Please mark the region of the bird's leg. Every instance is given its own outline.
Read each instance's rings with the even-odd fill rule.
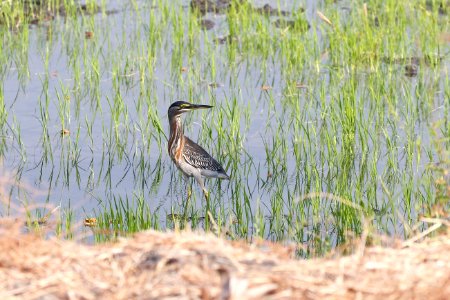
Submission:
[[[186,221],[186,217],[188,205],[192,194],[192,191],[190,181],[188,176],[184,176],[185,181],[187,190],[187,198],[186,198],[184,207],[183,212],[183,220]]]
[[[205,189],[204,181],[201,175],[199,174],[195,174],[194,177],[200,186],[202,190],[206,200],[208,201],[209,199],[209,194],[206,188]]]
[[[209,217],[210,207],[209,194],[206,188],[205,189],[204,181],[201,175],[199,174],[195,174],[194,177],[202,189],[204,195],[206,200],[206,205],[205,222],[205,231],[209,231],[210,226],[209,225]]]

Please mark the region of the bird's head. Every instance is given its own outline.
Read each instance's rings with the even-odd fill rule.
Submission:
[[[193,104],[183,101],[178,101],[173,103],[172,103],[168,110],[168,113],[169,117],[172,117],[180,115],[183,113],[194,110],[199,109],[203,109],[212,108],[212,106],[208,105],[197,104]]]

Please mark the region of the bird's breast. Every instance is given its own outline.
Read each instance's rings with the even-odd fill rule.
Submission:
[[[179,162],[182,158],[183,149],[185,144],[185,142],[183,138],[179,138],[181,139],[174,139],[171,144],[169,151],[171,157],[175,162]]]
[[[178,162],[179,161],[182,159],[182,154],[185,142],[184,139],[180,139],[179,144],[178,142],[178,147],[177,147],[175,156]]]

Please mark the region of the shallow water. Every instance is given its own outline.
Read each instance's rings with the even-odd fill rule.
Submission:
[[[2,215],[17,214],[17,209],[32,204],[49,203],[53,206],[61,206],[62,215],[72,212],[74,222],[97,215],[119,200],[143,198],[163,228],[168,214],[181,212],[186,194],[186,185],[166,153],[168,131],[167,108],[173,101],[180,100],[215,105],[211,111],[200,111],[185,116],[185,134],[197,141],[222,162],[232,181],[206,180],[212,198],[212,206],[219,223],[230,225],[229,219],[245,219],[250,233],[240,232],[241,236],[263,233],[266,238],[308,241],[312,233],[335,244],[340,222],[336,212],[342,210],[329,195],[337,195],[374,212],[374,218],[380,232],[403,234],[404,222],[413,224],[434,195],[431,185],[435,181],[428,165],[439,162],[436,145],[430,136],[435,122],[440,121],[436,132],[445,136],[449,121],[448,105],[445,86],[448,82],[448,58],[436,67],[421,65],[417,77],[405,77],[403,66],[384,64],[374,72],[369,66],[352,67],[343,63],[336,66],[326,54],[326,39],[322,37],[323,29],[317,26],[316,1],[309,1],[305,6],[305,18],[313,27],[304,34],[304,39],[317,38],[317,52],[310,55],[295,73],[285,73],[286,58],[281,51],[265,55],[263,50],[233,52],[227,44],[218,44],[211,42],[228,34],[227,15],[206,15],[216,24],[211,30],[198,32],[195,46],[190,48],[186,28],[180,44],[175,32],[171,30],[174,20],[165,25],[160,22],[161,10],[142,1],[137,1],[138,11],[130,3],[110,2],[107,8],[119,11],[107,16],[100,14],[69,19],[58,17],[53,21],[30,27],[23,55],[14,49],[2,74],[4,102],[8,115],[3,131],[2,166],[5,177],[15,178],[4,193],[9,195],[0,211]],[[385,80],[386,98],[372,99],[370,88],[373,81],[379,81],[380,71]],[[202,217],[204,204],[199,187],[193,183],[193,212]],[[163,35],[154,48],[150,47],[149,26],[163,26]],[[347,103],[340,91],[355,86],[353,104]],[[299,5],[286,0],[280,6],[284,11]],[[301,200],[308,193],[323,193],[321,197]],[[188,2],[179,4],[185,14],[189,15]],[[354,116],[353,124],[343,115],[350,111]],[[92,40],[84,38],[86,30],[94,33]],[[21,34],[9,34],[9,39],[19,39]],[[256,215],[260,215],[265,226],[257,223]],[[70,135],[61,135],[62,128],[70,130]],[[339,2],[344,15],[349,8]],[[434,86],[434,95],[429,96],[429,86]],[[254,6],[262,6],[267,1],[258,1]],[[166,134],[158,132],[159,123]],[[300,46],[298,51],[311,51]],[[149,111],[157,123],[147,116]],[[281,34],[276,28],[271,34]]]

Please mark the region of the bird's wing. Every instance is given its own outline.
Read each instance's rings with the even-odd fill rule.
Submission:
[[[214,171],[225,174],[223,167],[212,157],[200,146],[195,143],[186,136],[185,145],[183,149],[183,156],[187,163],[188,163],[196,168],[209,170]]]

